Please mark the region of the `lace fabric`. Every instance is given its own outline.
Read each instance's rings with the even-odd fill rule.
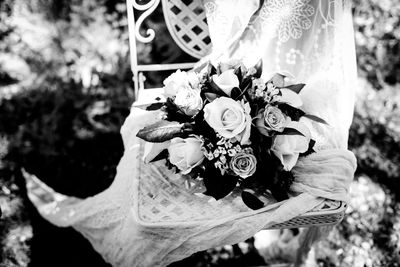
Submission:
[[[121,131],[124,142],[125,152],[118,167],[115,180],[109,189],[93,197],[82,200],[59,195],[33,178],[28,179],[29,197],[44,218],[61,227],[72,226],[86,237],[106,261],[116,266],[163,266],[186,257],[195,252],[213,247],[240,242],[252,236],[261,229],[290,219],[311,210],[322,202],[323,197],[346,202],[348,186],[352,179],[356,165],[354,155],[347,150],[347,136],[352,114],[353,88],[356,73],[351,71],[355,64],[353,50],[345,47],[353,42],[348,36],[351,32],[351,24],[348,6],[339,1],[281,0],[267,0],[258,8],[258,1],[238,0],[206,0],[205,4],[214,51],[210,58],[240,58],[250,65],[259,58],[263,58],[265,75],[274,71],[289,70],[301,81],[307,84],[302,93],[304,109],[327,120],[331,126],[321,126],[308,121],[318,145],[318,152],[300,160],[294,169],[295,181],[292,187],[296,196],[282,202],[274,202],[262,209],[255,211],[249,210],[234,195],[217,202],[187,191],[182,180],[165,168],[162,162],[146,165],[143,160],[144,143],[136,137],[137,130],[159,119],[159,112],[133,108]],[[227,45],[235,45],[233,50],[225,49]],[[258,14],[253,22],[252,16],[257,10]],[[314,51],[319,51],[320,57],[316,56]]]
[[[313,136],[317,141],[318,150],[335,147],[347,148],[348,129],[351,125],[357,82],[354,37],[351,18],[350,1],[344,0],[264,0],[257,17],[246,28],[246,23],[240,23],[232,24],[233,31],[227,31],[222,25],[226,15],[233,14],[240,17],[242,21],[249,21],[252,14],[256,11],[259,0],[242,1],[248,3],[249,8],[242,8],[246,4],[239,1],[233,6],[229,0],[206,0],[205,5],[213,47],[217,47],[208,59],[216,62],[234,58],[242,60],[248,66],[252,66],[261,58],[263,62],[263,77],[268,78],[275,72],[290,72],[298,82],[305,83],[306,87],[302,90],[302,97],[305,99],[303,109],[308,112],[324,118],[331,127],[323,127],[313,124]]]

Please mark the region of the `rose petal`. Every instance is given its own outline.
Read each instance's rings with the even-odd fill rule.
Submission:
[[[280,74],[286,77],[291,78],[292,78],[292,79],[296,77],[290,72],[286,70],[282,70],[278,72]]]
[[[271,150],[280,160],[283,165],[285,170],[291,170],[296,163],[298,159],[300,153],[304,153],[308,148],[310,140],[310,132],[308,127],[304,123],[292,121],[288,123],[288,127],[295,129],[304,135],[279,135],[274,138]]]
[[[178,168],[183,174],[187,174],[195,167],[202,163],[204,159],[204,155],[202,149],[202,141],[197,138],[193,136],[185,139],[179,138],[175,138],[171,140],[171,144],[168,148],[170,162]]]
[[[218,76],[219,75],[213,75],[212,78],[215,84],[223,91],[229,96],[231,95],[231,92],[234,87],[238,87],[239,86],[239,82],[238,78],[234,73],[234,69],[230,69],[225,71]]]
[[[289,121],[286,127],[295,129],[303,134],[305,138],[310,139],[311,137],[311,133],[309,129],[306,124],[305,124],[301,122],[293,121]]]
[[[242,132],[241,137],[241,142],[240,140],[241,145],[249,144],[250,143],[251,127],[251,116],[247,116],[246,122],[246,126],[244,131]]]
[[[286,103],[294,107],[299,107],[303,104],[301,99],[299,95],[291,90],[283,88],[280,90],[282,94],[279,101],[280,102]]]
[[[232,59],[227,61],[221,62],[219,64],[219,68],[221,72],[223,72],[230,69],[234,69],[239,65],[241,64],[241,61],[237,59]]]
[[[284,163],[283,154],[279,151],[272,149],[271,150],[280,161],[282,164]]]
[[[303,136],[297,135],[291,136],[293,137],[289,140],[292,142],[291,146],[293,147],[292,150],[297,153],[303,153],[307,151],[311,137],[311,133],[309,129],[304,123],[291,121],[288,125],[288,127],[293,128],[297,130],[303,134]]]
[[[147,142],[145,144],[143,156],[143,160],[145,163],[149,163],[152,160],[164,150],[168,148],[170,145],[170,141],[166,141],[166,142],[159,143],[155,143]]]
[[[189,167],[194,167],[192,166],[198,163],[198,162],[204,158],[204,157],[203,153],[201,149],[202,143],[201,141],[195,138],[187,138],[186,141],[186,158],[188,166]]]
[[[282,163],[284,167],[284,170],[289,171],[296,165],[299,155],[298,153],[295,153],[291,154],[283,155],[283,158]]]
[[[229,129],[230,125],[223,125],[222,120],[223,113],[228,109],[233,111],[238,117],[238,121],[242,117],[244,117],[244,115],[238,113],[235,111],[241,109],[241,106],[237,102],[230,98],[226,97],[220,97],[215,100],[211,103],[207,104],[204,108],[204,117],[207,122],[213,129],[226,138],[233,138],[244,129],[244,125],[240,125],[241,121],[236,124],[243,127],[238,127],[235,129]]]
[[[284,76],[278,73],[276,73],[272,78],[272,80],[273,84],[277,87],[283,87],[284,85]]]
[[[205,95],[208,101],[209,100],[211,102],[215,100],[217,98],[217,94],[213,93],[205,93]]]
[[[176,95],[174,102],[185,114],[189,116],[193,116],[197,114],[201,109],[203,105],[203,101],[200,95],[200,90],[193,89],[189,87],[185,87],[180,90]]]

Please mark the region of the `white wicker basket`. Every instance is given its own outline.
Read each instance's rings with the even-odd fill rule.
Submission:
[[[147,166],[142,160],[142,151],[137,154],[140,159],[140,163],[136,165],[136,173],[140,173],[138,191],[136,196],[139,200],[137,217],[146,223],[159,223],[180,222],[195,220],[203,220],[207,221],[211,218],[222,217],[241,212],[246,210],[239,197],[232,195],[218,201],[209,202],[209,197],[202,198],[194,194],[186,189],[183,181],[175,174],[170,171],[165,167],[163,162],[157,162]],[[347,206],[344,202],[325,199],[325,201],[311,211],[296,217],[288,221],[271,226],[267,229],[306,227],[333,225],[337,224],[343,219]],[[190,209],[194,205],[198,206],[202,204],[202,208]],[[149,105],[141,105],[140,108],[144,109]]]
[[[313,210],[283,223],[273,225],[268,229],[291,228],[298,228],[303,227],[318,226],[335,225],[339,223],[343,219],[347,205],[345,202],[339,201],[325,200],[324,202]]]

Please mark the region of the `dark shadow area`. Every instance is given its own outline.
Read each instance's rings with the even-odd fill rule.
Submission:
[[[42,218],[36,209],[32,204],[27,197],[24,185],[25,181],[21,173],[17,170],[14,175],[16,182],[22,189],[20,193],[23,199],[25,211],[28,216],[32,229],[32,237],[29,242],[31,248],[30,253],[30,262],[28,266],[33,267],[51,267],[55,266],[60,267],[85,267],[89,266],[104,267],[112,267],[103,260],[103,259],[92,247],[88,240],[71,227],[65,228],[57,227]]]

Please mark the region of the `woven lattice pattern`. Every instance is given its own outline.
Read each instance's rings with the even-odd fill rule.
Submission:
[[[152,223],[175,223],[193,221],[206,221],[238,215],[249,210],[242,202],[240,198],[234,195],[231,195],[219,201],[215,201],[211,198],[200,194],[196,195],[185,187],[185,183],[181,177],[165,167],[164,160],[147,165],[142,159],[144,146],[143,141],[139,141],[141,145],[137,146],[137,150],[136,172],[141,174],[139,178],[138,195],[138,216],[143,222]],[[344,213],[343,203],[338,201],[331,201],[327,200],[308,213],[297,217],[284,223],[274,225],[270,228],[285,228],[304,227],[320,225],[336,224],[342,220]]]
[[[284,223],[276,224],[270,227],[270,229],[285,228],[295,228],[304,227],[317,226],[330,225],[334,225],[338,223],[342,220],[344,216],[344,212],[339,213],[326,215],[320,214],[321,215],[305,216],[300,216],[285,222]]]
[[[284,223],[274,225],[274,226],[270,227],[271,229],[282,228],[295,228],[304,227],[328,225],[333,225],[339,223],[343,218],[344,214],[334,214],[330,215],[319,215],[311,216],[297,217],[288,221]]]
[[[334,225],[339,223],[343,219],[345,212],[346,206],[343,202],[339,201],[326,200],[318,206],[311,211],[301,216],[296,217],[283,223],[276,224],[270,227],[270,229],[285,228],[289,228],[308,227],[313,226]]]
[[[163,0],[163,11],[167,26],[175,42],[186,52],[193,57],[200,58],[206,56],[209,52],[211,48],[211,43],[205,12],[201,1],[197,0]]]
[[[196,195],[186,188],[183,179],[172,171],[165,168],[165,162],[161,161],[150,164],[146,164],[141,159],[143,151],[143,145],[137,148],[139,157],[136,172],[140,174],[138,191],[139,197],[139,216],[142,221],[153,223],[184,222],[191,221],[205,221],[218,218],[228,217],[249,210],[241,201],[240,199],[232,195],[220,201],[216,201],[211,198],[201,194]]]

